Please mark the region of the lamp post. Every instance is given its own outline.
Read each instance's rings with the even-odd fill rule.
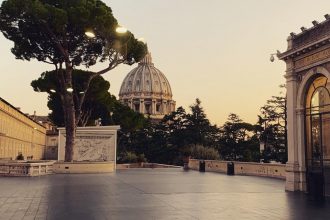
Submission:
[[[109,112],[110,118],[110,125],[114,124],[113,123],[112,117],[113,113],[112,111]]]
[[[277,56],[282,53],[278,50],[276,51],[278,52],[270,54],[270,62],[274,62],[275,60],[274,54],[275,55]]]

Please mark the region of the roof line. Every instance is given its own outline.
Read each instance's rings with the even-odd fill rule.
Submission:
[[[29,117],[21,111],[19,110],[7,101],[4,99],[0,97],[0,101],[2,101],[6,104],[8,105],[15,110],[21,114],[25,117],[37,124],[44,128],[46,128],[46,127],[36,121]]]

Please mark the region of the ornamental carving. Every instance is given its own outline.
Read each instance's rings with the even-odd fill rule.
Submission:
[[[302,67],[307,66],[312,64],[326,59],[330,57],[330,48],[328,48],[326,49],[321,51],[303,58],[296,61],[295,64],[295,68],[298,69]]]

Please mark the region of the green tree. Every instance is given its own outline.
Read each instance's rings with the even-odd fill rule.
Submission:
[[[172,164],[178,164],[181,159],[183,152],[184,148],[189,142],[187,135],[187,113],[183,107],[178,107],[175,111],[165,116],[159,124],[154,124],[152,129],[150,131],[152,134],[152,138],[150,144],[148,148],[148,153],[146,153],[147,157],[154,158],[150,161],[156,162]]]
[[[78,123],[79,126],[94,125],[94,121],[100,117],[103,121],[109,120],[110,115],[109,113],[113,108],[116,101],[115,97],[111,95],[108,91],[110,87],[110,83],[101,76],[95,76],[91,81],[89,88],[86,92],[85,96],[85,100],[80,110],[81,112],[81,116]],[[65,126],[64,115],[60,95],[55,91],[59,91],[59,85],[56,77],[56,71],[43,72],[38,79],[32,81],[31,85],[35,91],[40,92],[48,92],[48,108],[52,111],[49,115],[49,117],[55,125],[60,126]],[[83,84],[89,76],[91,72],[79,70],[73,70],[72,74],[73,80],[73,94],[75,106],[76,108],[78,106],[76,102],[77,102],[82,93]]]
[[[197,152],[210,152],[209,148],[217,149],[217,147],[219,136],[219,130],[216,125],[211,125],[201,105],[201,101],[197,98],[195,103],[190,106],[191,113],[187,113],[184,108],[180,107],[175,111],[165,116],[161,122],[155,126],[151,133],[152,138],[150,144],[149,150],[150,154],[145,153],[148,157],[157,158],[158,161],[163,163],[182,164],[182,160],[184,156],[187,156],[192,153],[192,146],[202,146],[206,150]]]
[[[258,161],[259,157],[259,143],[255,135],[255,126],[249,123],[244,122],[240,119],[238,115],[231,113],[228,117],[227,121],[225,123],[221,128],[220,149],[220,153],[224,160],[229,160],[252,161]]]
[[[55,69],[60,88],[58,92],[61,100],[66,130],[66,140],[65,161],[72,161],[75,136],[75,130],[81,116],[80,111],[84,102],[86,93],[92,79],[97,76],[106,73],[121,63],[131,64],[142,59],[145,54],[147,49],[145,44],[135,39],[133,34],[129,32],[124,36],[120,36],[114,31],[118,25],[117,20],[113,16],[111,8],[99,0],[63,0],[59,1],[47,0],[3,0],[0,10],[0,30],[6,38],[14,42],[14,46],[11,51],[17,59],[28,60],[35,59],[53,65]],[[80,65],[87,67],[94,65],[97,61],[104,62],[109,62],[107,67],[91,74],[82,89],[84,93],[79,97],[78,102],[74,103],[74,95],[70,92],[73,87],[72,72],[74,68]],[[90,39],[85,36],[86,31],[94,31],[95,38]]]
[[[264,142],[265,145],[264,158],[267,162],[270,159],[282,162],[287,162],[287,140],[286,117],[286,96],[282,95],[279,96],[272,96],[263,107],[260,108],[260,115],[258,115],[258,124],[260,128],[260,141]],[[281,88],[285,88],[282,84]]]
[[[116,101],[112,109],[113,114],[110,121],[104,121],[105,126],[106,125],[114,124],[122,126],[118,133],[118,154],[120,158],[128,152],[135,153],[138,155],[144,154],[145,150],[144,150],[148,145],[150,124],[149,120],[144,117],[144,115],[134,111],[127,106],[122,104],[118,101]]]
[[[201,105],[201,101],[197,98],[195,103],[194,104],[190,106],[191,113],[187,115],[187,131],[188,135],[187,139],[189,139],[190,144],[200,144],[204,146],[216,147],[219,137],[219,130],[216,125],[211,125],[211,124],[204,111],[204,110]]]

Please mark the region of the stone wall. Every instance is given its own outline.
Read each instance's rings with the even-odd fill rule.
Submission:
[[[106,162],[77,162],[73,163],[69,162],[58,162],[54,164],[54,172],[57,173],[71,173],[75,174],[80,173],[105,173],[114,172],[115,168],[116,165],[114,161],[110,161]]]
[[[10,158],[15,159],[18,154],[22,153],[25,158],[33,156],[33,159],[39,160],[44,158],[45,145],[46,141],[46,128],[34,121],[30,118],[1,98],[0,99],[0,158]]]
[[[285,179],[286,178],[285,173],[285,164],[277,164],[261,163],[241,162],[237,162],[233,161],[234,165],[235,175],[244,175],[259,176],[272,177],[281,179]],[[221,161],[209,160],[205,160],[205,171],[208,172],[214,172],[227,173],[227,163],[231,161]],[[194,159],[190,159],[188,164],[189,168],[195,170],[199,170],[199,164],[200,160]]]

